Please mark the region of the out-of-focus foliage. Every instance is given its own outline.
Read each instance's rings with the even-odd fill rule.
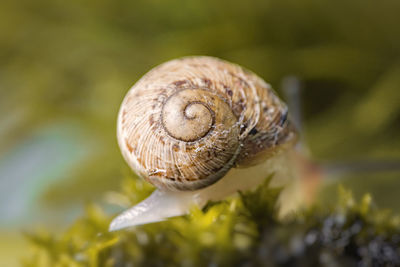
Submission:
[[[400,2],[396,0],[355,0],[351,1],[309,0],[191,1],[174,0],[166,1],[151,0],[133,1],[79,1],[20,0],[3,2],[0,11],[0,147],[0,155],[41,127],[57,123],[73,121],[86,137],[82,142],[92,142],[90,157],[47,189],[42,196],[43,203],[54,207],[76,203],[88,198],[100,197],[106,190],[117,188],[120,170],[123,163],[115,141],[115,124],[119,105],[128,88],[152,67],[172,58],[200,54],[217,56],[240,64],[254,71],[279,90],[281,79],[287,75],[295,75],[302,80],[306,140],[316,158],[339,160],[359,158],[395,158],[400,156],[400,22],[398,14]],[[378,186],[374,181],[387,185],[389,190],[397,179],[384,177],[365,184],[360,190],[372,190]],[[393,203],[393,194],[385,194],[390,198],[385,204]]]
[[[313,157],[320,160],[335,161],[362,159],[399,159],[400,152],[400,0],[249,0],[245,1],[235,0],[119,0],[111,1],[69,0],[18,0],[1,2],[0,13],[0,205],[18,213],[16,206],[21,203],[28,203],[15,221],[8,221],[7,227],[30,226],[35,220],[55,229],[70,222],[88,199],[102,204],[103,196],[120,204],[135,202],[151,190],[146,186],[118,195],[108,192],[117,189],[125,173],[130,173],[119,152],[115,136],[115,127],[118,108],[129,87],[151,68],[169,59],[190,55],[207,55],[216,56],[242,65],[258,74],[280,92],[282,78],[293,74],[301,80],[304,115],[304,137]],[[358,197],[370,191],[379,205],[400,211],[398,191],[400,181],[398,174],[347,175],[342,181]],[[58,158],[60,162],[35,165],[38,177],[31,172],[27,160],[42,156],[34,151],[13,165],[14,171],[27,170],[21,177],[1,176],[6,159],[26,150],[33,141],[39,141],[35,147],[42,147],[42,140],[48,138],[49,127],[52,139],[48,144],[56,153],[48,157]],[[13,243],[13,236],[2,235],[0,257],[9,257],[17,251],[24,251],[22,243]],[[335,181],[332,186],[324,186],[316,200],[329,202],[336,189]],[[73,251],[54,248],[65,253],[62,257],[67,261]],[[50,241],[61,247],[69,237]],[[121,242],[118,234],[104,239]],[[131,182],[123,181],[125,190],[131,190]],[[88,247],[98,243],[89,240]],[[151,240],[148,234],[139,235]],[[156,227],[167,227],[168,222]],[[134,243],[131,250],[136,251],[137,247]],[[9,228],[0,231],[10,233]]]
[[[46,232],[28,234],[33,248],[32,256],[24,261],[24,266],[209,266],[398,266],[400,262],[400,219],[389,212],[371,207],[371,196],[365,195],[359,203],[355,202],[350,192],[341,188],[337,204],[329,207],[318,206],[290,217],[283,221],[278,220],[276,201],[280,190],[268,188],[268,181],[253,192],[240,193],[240,196],[223,202],[210,204],[203,210],[193,209],[189,215],[150,225],[141,226],[129,231],[125,230],[115,233],[106,232],[111,219],[97,206],[88,204],[85,216],[77,221],[66,232],[55,236]]]

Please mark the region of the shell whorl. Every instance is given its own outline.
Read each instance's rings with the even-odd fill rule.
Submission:
[[[288,130],[286,119],[282,124],[281,120],[286,108],[266,83],[255,75],[234,64],[210,57],[191,57],[170,61],[155,68],[140,79],[130,90],[122,103],[118,120],[117,134],[120,147],[124,157],[135,172],[159,188],[169,190],[196,190],[212,184],[222,177],[229,169],[238,164],[246,164],[268,151],[275,151],[277,147],[293,138],[293,131]]]
[[[188,142],[194,142],[207,135],[215,126],[215,111],[217,108],[217,103],[215,103],[215,98],[211,93],[201,89],[185,89],[177,92],[167,99],[162,110],[161,121],[164,128],[170,136],[178,140]]]

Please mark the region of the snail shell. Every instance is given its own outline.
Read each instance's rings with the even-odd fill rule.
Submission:
[[[118,118],[117,134],[119,146],[126,161],[135,172],[161,190],[176,191],[198,190],[214,183],[226,174],[232,167],[251,166],[273,155],[283,148],[294,143],[296,134],[287,116],[287,107],[276,95],[269,85],[256,75],[234,64],[213,57],[188,57],[167,62],[153,69],[145,75],[130,89],[122,103]]]

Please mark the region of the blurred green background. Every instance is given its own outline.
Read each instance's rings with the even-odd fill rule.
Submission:
[[[100,1],[20,0],[2,2],[0,12],[0,265],[9,266],[16,263],[26,245],[20,234],[21,229],[33,229],[39,225],[59,229],[73,221],[81,212],[86,201],[103,202],[107,192],[119,189],[121,177],[130,173],[119,152],[115,135],[116,118],[120,103],[128,89],[149,69],[167,60],[188,55],[207,55],[216,56],[242,65],[260,75],[280,93],[282,79],[293,74],[301,80],[304,118],[304,137],[313,158],[326,162],[361,160],[400,160],[400,0],[343,0],[333,1],[323,0],[177,1],[146,0],[140,1]],[[344,183],[358,195],[370,191],[378,205],[400,211],[398,191],[400,187],[399,173],[372,173],[360,175],[349,175],[323,184],[321,199],[327,200],[335,184]]]

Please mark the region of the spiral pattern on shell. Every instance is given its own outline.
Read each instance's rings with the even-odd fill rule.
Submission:
[[[167,190],[196,190],[214,183],[235,165],[247,165],[269,156],[294,139],[294,131],[287,119],[287,111],[286,107],[263,80],[237,65],[211,57],[188,57],[167,62],[153,69],[140,79],[127,94],[120,108],[117,131],[118,141],[124,157],[130,166],[141,176],[159,188]]]

